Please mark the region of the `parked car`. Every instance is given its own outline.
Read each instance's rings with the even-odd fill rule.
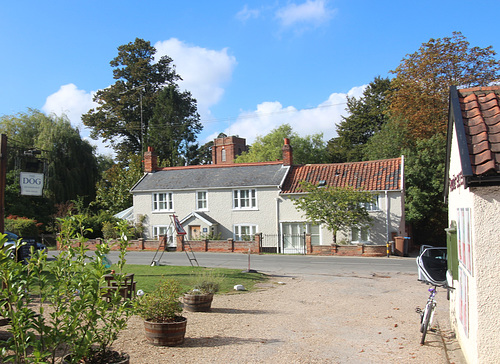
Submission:
[[[31,246],[33,246],[35,250],[46,251],[46,247],[43,243],[38,242],[33,238],[21,238],[21,241],[25,244],[18,248],[18,253],[17,251],[18,260],[26,259],[29,257],[30,251]],[[16,234],[9,231],[5,231],[4,233],[7,237],[8,240],[5,243],[5,245],[15,245],[19,241],[20,237]],[[14,252],[10,255],[14,258]]]
[[[417,258],[416,263],[417,261],[419,280],[437,285],[446,285],[447,256],[447,247],[427,247],[422,249],[420,254]]]

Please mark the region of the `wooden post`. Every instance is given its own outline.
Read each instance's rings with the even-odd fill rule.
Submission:
[[[5,192],[6,182],[7,158],[7,137],[5,134],[1,134],[0,141],[0,233],[4,233],[5,225],[4,226],[5,206]]]

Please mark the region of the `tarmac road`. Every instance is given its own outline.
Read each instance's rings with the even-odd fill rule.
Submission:
[[[252,269],[263,273],[277,275],[321,275],[326,276],[353,275],[364,276],[376,274],[392,273],[417,274],[417,267],[414,257],[362,257],[317,256],[303,255],[289,255],[267,254],[263,255],[234,253],[201,253],[195,252],[194,256],[200,266],[216,268],[216,267],[240,269],[245,270]],[[192,262],[196,266],[196,261],[190,260],[185,252],[165,252],[162,256],[160,251],[156,257],[160,265],[190,266]],[[146,251],[132,251],[127,253],[126,258],[128,264],[151,265],[156,252]],[[113,262],[117,262],[119,253],[113,251],[107,257]],[[58,252],[51,252],[52,256]],[[194,257],[190,252],[189,257]]]

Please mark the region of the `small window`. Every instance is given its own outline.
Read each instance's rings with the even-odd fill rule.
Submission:
[[[233,209],[257,209],[257,198],[255,189],[249,189],[247,190],[233,190]]]
[[[378,195],[373,195],[373,202],[369,203],[365,203],[365,205],[364,205],[367,211],[376,211],[380,210],[379,203],[379,195],[377,194]]]
[[[161,235],[165,235],[170,236],[172,235],[172,229],[168,227],[170,226],[164,225],[156,225],[158,226],[153,226],[153,239],[159,239],[160,234]]]
[[[367,227],[353,227],[351,231],[351,242],[356,243],[362,243],[369,242],[369,228]]]
[[[196,209],[199,210],[206,210],[208,209],[207,196],[207,191],[197,191],[196,194]]]
[[[234,225],[234,232],[233,236],[234,240],[239,241],[252,241],[254,237],[254,236],[257,232],[257,225],[251,224],[236,224],[238,225]]]
[[[155,211],[173,211],[173,193],[169,192],[170,193],[154,193],[153,196],[153,206],[152,210]]]
[[[221,161],[225,162],[226,160],[226,150],[224,149],[222,149],[221,154]]]

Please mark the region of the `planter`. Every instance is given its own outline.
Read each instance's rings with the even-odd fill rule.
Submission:
[[[124,353],[120,353],[112,351],[111,353],[115,355],[110,358],[106,358],[100,361],[90,361],[90,362],[94,363],[95,362],[111,364],[128,364],[130,363],[130,359],[129,355]],[[63,359],[62,363],[65,364],[70,364],[71,362],[71,355],[73,354],[68,354],[63,357]],[[88,361],[84,361],[81,363],[87,363]]]
[[[185,334],[186,330],[187,319],[184,317],[177,317],[176,321],[168,322],[158,322],[144,321],[145,330],[147,339],[152,345],[159,346],[174,346],[181,345],[184,341]]]
[[[213,298],[213,294],[211,292],[206,294],[185,294],[183,298],[184,307],[187,311],[196,312],[206,312],[210,310]]]

